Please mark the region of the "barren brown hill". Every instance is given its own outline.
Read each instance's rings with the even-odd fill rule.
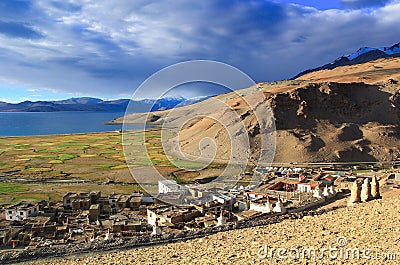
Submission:
[[[400,58],[398,57],[396,58],[380,59],[361,64],[357,64],[355,65],[338,67],[334,69],[330,70],[323,70],[309,73],[299,77],[295,80],[307,80],[315,82],[363,82],[369,84],[375,84],[379,82],[386,83],[389,79],[400,81]]]
[[[217,146],[216,157],[222,160],[227,160],[232,156],[246,156],[246,149],[240,152],[231,148],[231,142],[235,143],[236,138],[245,133],[240,127],[235,127],[237,123],[243,122],[249,136],[252,158],[257,160],[261,147],[261,136],[259,122],[254,113],[268,103],[271,107],[276,125],[276,151],[274,162],[284,162],[383,161],[389,161],[400,157],[399,149],[400,145],[400,84],[400,58],[390,58],[361,64],[314,72],[301,77],[297,80],[266,83],[261,83],[249,88],[218,96],[199,103],[170,111],[152,112],[148,119],[150,124],[161,125],[166,119],[177,121],[177,124],[185,124],[179,133],[179,142],[182,153],[198,156],[201,152],[204,157],[213,157]],[[226,114],[227,108],[216,107],[216,102],[221,102],[235,111],[241,119],[237,120]],[[127,116],[126,122],[142,122],[146,114]],[[236,133],[229,135],[225,126],[233,124]],[[214,140],[215,145],[201,143],[207,137]],[[246,101],[258,100],[254,107],[250,108]],[[194,113],[198,116],[193,119],[187,118]],[[258,97],[259,93],[263,93],[265,97]]]

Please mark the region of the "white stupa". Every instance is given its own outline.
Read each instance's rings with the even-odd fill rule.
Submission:
[[[219,217],[217,219],[217,226],[222,226],[226,225],[226,218],[223,216],[223,212],[221,210],[221,213]]]
[[[322,192],[319,187],[320,186],[316,186],[314,190],[313,197],[318,198],[322,198]]]
[[[265,207],[266,213],[271,213],[273,210],[273,206],[271,202],[270,203],[270,199],[268,196],[267,201],[265,204]]]
[[[328,189],[328,188],[327,184],[324,188],[322,195],[325,197],[330,197],[331,195]]]
[[[107,240],[113,239],[114,235],[113,233],[110,233],[110,229],[108,229],[107,234],[105,236],[104,241],[109,241]]]
[[[157,235],[157,236],[162,234],[162,232],[161,228],[158,224],[158,222],[155,222],[155,225],[153,226],[153,230],[151,235]]]
[[[287,211],[287,210],[284,206],[279,196],[278,199],[277,204],[276,202],[274,209],[273,207],[273,212],[280,213],[286,213]]]
[[[333,185],[329,187],[329,193],[332,195],[330,196],[335,196],[337,192],[336,191]]]
[[[361,196],[361,200],[362,202],[366,202],[372,199],[373,198],[371,192],[371,185],[369,181],[369,178],[365,178],[365,179],[362,185]]]

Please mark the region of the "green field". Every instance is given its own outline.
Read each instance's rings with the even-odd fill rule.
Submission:
[[[33,200],[35,201],[60,199],[66,192],[101,191],[106,194],[114,193],[130,193],[139,189],[129,171],[123,150],[122,134],[118,132],[99,133],[18,137],[0,137],[0,176],[2,180],[0,184],[0,205],[8,205],[23,200]],[[207,174],[193,174],[177,167],[182,166],[189,166],[196,167],[196,164],[179,161],[170,162],[164,153],[161,141],[161,132],[155,128],[144,132],[138,131],[124,132],[124,145],[129,145],[129,164],[134,167],[155,166],[161,174],[168,178],[176,178],[174,172],[178,172],[180,183],[189,182],[197,176],[207,176]],[[81,184],[67,183],[61,183],[66,180],[71,181],[78,180],[86,182]],[[143,141],[144,136],[147,153],[142,153]],[[104,185],[111,180],[113,181],[113,185]],[[211,170],[215,171],[215,165],[211,165]],[[16,183],[17,178],[20,182]]]
[[[60,199],[64,194],[70,191],[82,192],[86,191],[99,190],[105,193],[130,193],[139,189],[130,173],[125,161],[122,142],[122,135],[118,132],[107,132],[103,133],[78,134],[70,135],[33,136],[25,137],[0,137],[0,177],[4,178],[0,184],[0,205],[8,205],[23,200],[32,200],[36,201]],[[156,130],[145,132],[146,138],[146,143],[149,147],[149,157],[156,162],[157,166],[164,166],[171,167],[162,150],[160,132]],[[143,132],[133,132],[128,138],[126,143],[134,147],[142,144]],[[137,153],[132,164],[137,166],[144,165],[146,154]],[[84,184],[62,183],[45,183],[49,180],[53,181],[76,180],[83,180],[89,182]],[[112,180],[116,183],[112,185],[103,185],[108,180]],[[26,180],[19,183],[13,182],[16,178]],[[171,168],[167,173],[173,171]]]
[[[127,171],[121,138],[121,134],[116,132],[101,133],[66,135],[22,137],[8,137],[0,138],[0,174],[6,177],[22,177],[26,179],[61,178],[74,178],[88,180],[105,181],[108,177],[110,171]],[[160,133],[157,131],[146,133],[146,143],[149,144],[149,156],[159,165],[169,165],[162,151],[162,147],[158,144],[160,141]],[[133,146],[141,144],[142,133],[132,133],[132,137],[128,138],[127,143]],[[136,153],[133,165],[142,165],[145,161],[144,154]],[[132,180],[124,179],[117,181],[128,182],[132,182]]]

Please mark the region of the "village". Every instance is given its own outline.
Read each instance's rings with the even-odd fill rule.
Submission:
[[[104,195],[99,192],[81,193],[70,192],[64,195],[62,201],[20,202],[4,209],[0,222],[0,249],[6,250],[15,248],[32,249],[62,245],[107,241],[113,238],[128,238],[144,236],[158,236],[213,227],[224,226],[231,223],[285,214],[289,212],[301,212],[335,200],[338,196],[343,197],[351,192],[349,203],[355,203],[379,197],[379,181],[385,174],[394,182],[400,182],[400,173],[384,173],[373,171],[369,173],[355,173],[350,170],[344,171],[316,168],[286,168],[269,167],[255,170],[257,174],[262,174],[263,180],[259,185],[237,186],[229,189],[205,188],[199,184],[179,185],[173,180],[158,180],[158,193],[155,197],[143,192],[138,192],[131,194],[118,194]]]

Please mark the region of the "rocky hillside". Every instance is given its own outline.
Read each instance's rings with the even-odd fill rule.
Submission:
[[[223,125],[236,123],[226,112],[226,109],[213,107],[216,99],[236,111],[245,126],[250,139],[252,158],[257,159],[260,153],[261,135],[259,129],[258,120],[245,102],[261,92],[266,96],[258,102],[256,109],[268,103],[273,111],[276,127],[276,147],[275,162],[322,162],[345,161],[389,161],[400,157],[399,149],[400,145],[400,83],[400,58],[390,58],[353,66],[347,66],[311,73],[294,80],[260,84],[240,91],[223,95],[186,107],[175,109],[171,112],[167,111],[155,112],[150,115],[149,122],[154,125],[161,125],[167,116],[169,120],[185,123],[179,135],[179,144],[183,153],[193,155],[214,156],[216,147],[217,158],[228,160],[233,152],[237,156],[246,156],[246,150],[232,152],[230,141],[244,133],[238,128],[234,136],[230,136]],[[128,121],[137,122],[147,115],[132,115],[128,116]],[[207,137],[215,140],[215,145],[209,144],[201,146],[201,141]],[[199,114],[197,118],[187,121],[191,113]]]

